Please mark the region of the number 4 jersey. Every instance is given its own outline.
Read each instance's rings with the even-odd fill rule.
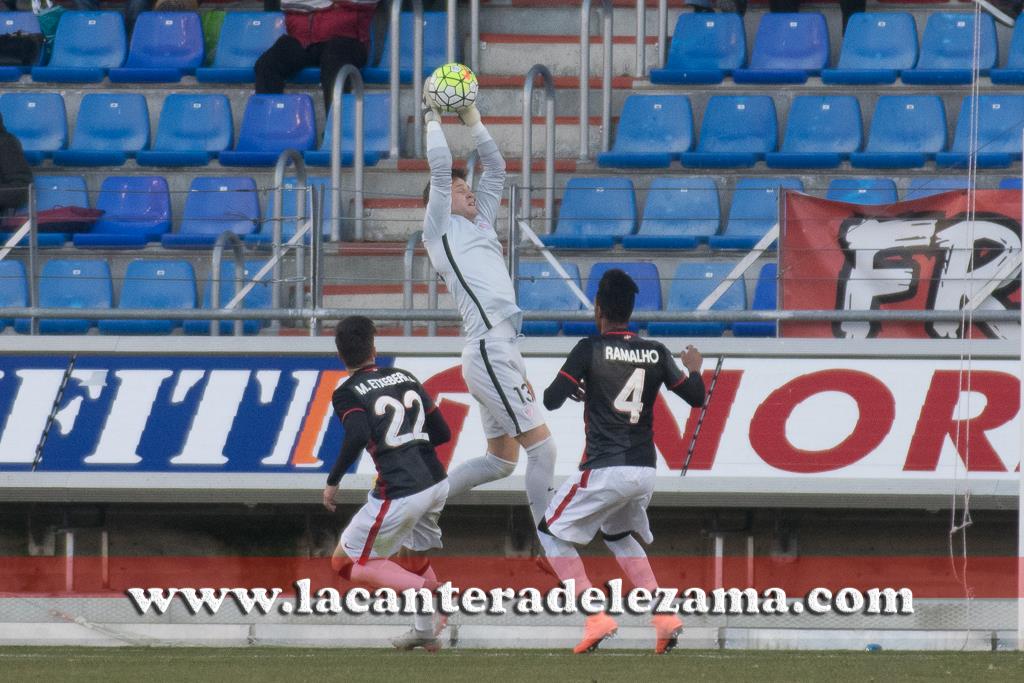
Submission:
[[[367,366],[354,371],[333,393],[333,405],[346,430],[342,453],[328,479],[329,484],[336,485],[345,470],[364,447],[372,457],[378,473],[373,493],[375,497],[385,499],[405,497],[428,488],[446,478],[446,473],[435,452],[434,445],[449,440],[448,428],[433,402],[417,379],[405,370]]]
[[[584,408],[586,447],[580,466],[582,470],[613,466],[638,466],[655,467],[655,450],[653,442],[653,407],[662,384],[695,407],[703,404],[705,394],[703,381],[699,373],[683,374],[668,349],[661,343],[641,337],[630,331],[614,331],[580,340],[570,354],[554,382],[545,392],[544,403],[549,410],[557,409],[581,385],[585,391]]]

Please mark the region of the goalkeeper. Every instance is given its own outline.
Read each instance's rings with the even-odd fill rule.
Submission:
[[[458,466],[448,473],[451,498],[480,485],[509,476],[516,467],[520,445],[527,451],[525,488],[534,523],[541,522],[549,499],[556,452],[554,442],[526,374],[524,362],[518,348],[522,316],[494,226],[504,186],[505,164],[496,144],[482,122],[475,104],[458,112],[473,138],[483,167],[477,194],[470,189],[463,171],[452,167],[453,159],[440,123],[441,116],[436,104],[425,93],[423,114],[426,125],[427,156],[430,167],[430,183],[423,193],[426,206],[422,238],[433,267],[441,275],[460,312],[466,341],[462,354],[462,371],[467,387],[479,405],[488,452]]]

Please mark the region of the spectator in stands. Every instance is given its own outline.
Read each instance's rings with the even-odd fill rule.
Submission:
[[[126,32],[130,36],[133,29],[137,17],[141,12],[153,10],[154,0],[128,0],[124,12],[124,16]],[[100,4],[99,0],[75,0],[76,9],[84,11],[100,11]],[[181,11],[183,10],[165,9],[162,11]],[[192,4],[194,10],[195,3]]]
[[[330,106],[333,83],[338,72],[346,63],[361,68],[367,63],[372,18],[379,0],[283,0],[280,5],[285,14],[287,34],[281,37],[265,52],[260,56],[255,65],[255,93],[282,94],[287,79],[307,67],[319,66],[321,70],[321,81],[326,107]]]
[[[28,195],[27,189],[33,178],[29,167],[25,159],[20,141],[5,128],[2,116],[0,114],[0,212],[10,209],[18,209],[26,204]]]

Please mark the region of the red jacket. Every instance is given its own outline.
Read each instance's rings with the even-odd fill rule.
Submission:
[[[325,42],[333,38],[342,37],[354,38],[369,47],[371,23],[376,6],[376,0],[338,0],[330,6],[323,9],[313,9],[309,11],[289,11],[289,6],[300,4],[295,2],[289,3],[284,7],[287,33],[295,38],[305,47],[315,43]]]

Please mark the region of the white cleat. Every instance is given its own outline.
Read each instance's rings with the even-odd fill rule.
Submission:
[[[391,640],[393,646],[398,650],[407,651],[420,647],[429,652],[436,652],[441,649],[441,643],[434,633],[429,631],[425,632],[411,629],[404,634]]]

